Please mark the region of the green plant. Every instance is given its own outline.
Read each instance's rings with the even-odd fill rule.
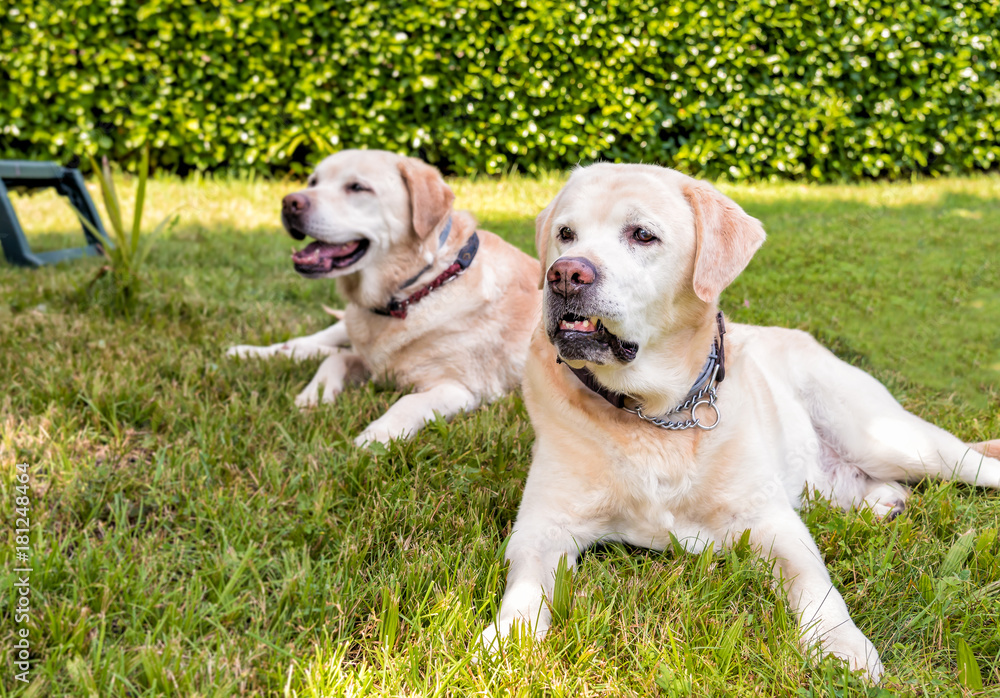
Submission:
[[[462,174],[559,169],[597,158],[657,162],[716,179],[790,178],[829,181],[933,175],[996,168],[1000,153],[1000,3],[939,0],[789,0],[724,0],[622,3],[617,0],[437,3],[270,0],[265,3],[162,0],[24,0],[0,17],[0,157],[65,158],[67,153],[99,149],[121,163],[148,139],[156,169],[299,171],[327,153],[347,147],[384,148],[421,156],[450,173]]]
[[[149,148],[147,144],[143,149],[142,158],[137,177],[137,188],[131,226],[126,227],[121,201],[118,195],[109,161],[105,156],[100,167],[94,158],[90,158],[91,166],[100,187],[114,244],[103,249],[111,264],[100,269],[88,288],[106,275],[111,281],[110,308],[113,312],[130,315],[134,312],[143,281],[141,268],[150,247],[148,235],[143,235],[141,227],[149,167]],[[176,217],[166,216],[151,233],[158,233],[176,221]],[[95,236],[99,236],[98,232],[84,216],[78,216],[80,220]]]

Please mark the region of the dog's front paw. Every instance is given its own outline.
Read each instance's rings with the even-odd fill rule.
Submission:
[[[319,392],[316,390],[310,390],[307,386],[307,389],[303,390],[294,400],[295,405],[300,409],[306,409],[317,406],[319,403]]]
[[[474,645],[477,657],[481,655],[494,655],[501,651],[504,645],[511,636],[515,638],[530,638],[537,642],[543,640],[549,628],[549,623],[541,619],[532,624],[514,619],[503,620],[499,618],[486,627],[479,637],[478,645]]]
[[[295,405],[300,409],[306,409],[318,406],[321,403],[330,403],[335,401],[337,396],[341,391],[331,386],[323,386],[311,383],[295,398]]]
[[[402,436],[402,434],[383,427],[378,426],[377,423],[373,423],[358,435],[354,441],[356,447],[363,448],[375,443],[379,443],[387,447],[391,441]]]
[[[848,663],[852,671],[863,670],[867,678],[872,683],[878,683],[883,671],[883,667],[878,652],[868,638],[854,624],[840,626],[831,631],[824,637],[822,645],[825,653],[842,659]]]
[[[243,359],[264,357],[268,355],[269,348],[250,345],[236,345],[229,347],[226,351],[226,356]]]
[[[359,434],[354,443],[359,447],[377,443],[388,446],[391,441],[399,439],[406,439],[416,433],[416,428],[391,410],[371,423]]]
[[[510,629],[502,633],[495,621],[487,626],[480,636],[477,644],[473,646],[477,657],[483,655],[491,655],[495,654],[500,650],[502,643]]]

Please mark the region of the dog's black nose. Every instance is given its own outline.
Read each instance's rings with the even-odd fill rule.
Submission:
[[[596,269],[590,261],[581,257],[559,258],[549,269],[546,276],[552,290],[559,295],[566,297],[578,294],[586,287],[594,283],[598,276]]]

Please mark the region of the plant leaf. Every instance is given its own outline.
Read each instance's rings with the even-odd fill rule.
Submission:
[[[141,222],[143,213],[146,184],[148,176],[149,164],[149,147],[148,140],[143,149],[143,153],[138,176],[138,186],[134,205],[133,220],[131,239],[131,252],[134,257],[139,244]]]
[[[73,209],[81,223],[91,234],[99,240],[105,239],[104,237],[98,229],[70,202],[69,203]]]
[[[971,649],[963,638],[958,638],[956,645],[958,669],[959,679],[960,683],[971,690],[983,690],[983,685],[982,678],[979,666]]]
[[[960,537],[951,547],[946,554],[939,571],[939,577],[948,577],[958,572],[968,557],[974,545],[974,530],[969,530]]]
[[[102,180],[105,186],[105,191],[113,206],[113,210],[108,213],[113,219],[113,224],[117,230],[119,235],[124,243],[126,233],[122,217],[120,200],[113,179],[113,173],[109,161],[106,156],[102,158]]]
[[[176,213],[167,216],[150,232],[143,236],[142,243],[139,247],[137,254],[132,263],[134,270],[140,268],[148,253],[152,245],[152,238],[164,231],[173,228],[179,220],[180,215]]]
[[[724,634],[717,653],[718,662],[720,674],[725,677],[728,673],[732,657],[737,639],[743,630],[745,619],[745,615],[741,613]]]
[[[574,586],[573,572],[565,553],[560,558],[556,570],[552,601],[552,615],[558,621],[565,621],[569,616],[572,605]]]
[[[120,213],[113,189],[109,186],[105,170],[101,168],[92,156],[90,161],[101,191],[109,221],[112,236],[118,249],[117,258],[124,260],[127,265],[129,248],[121,249],[126,247],[127,243],[121,223]],[[110,170],[105,159],[105,166]]]

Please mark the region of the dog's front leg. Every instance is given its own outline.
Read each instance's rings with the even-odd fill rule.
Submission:
[[[460,412],[474,409],[479,403],[479,398],[466,387],[456,382],[450,381],[437,384],[423,391],[409,394],[402,397],[388,409],[384,415],[370,424],[354,441],[357,446],[375,442],[387,444],[393,439],[408,438],[438,415],[448,419]]]
[[[312,335],[290,339],[284,342],[267,346],[238,345],[230,347],[226,352],[227,356],[242,358],[268,358],[281,354],[297,360],[301,360],[321,356],[327,356],[337,352],[338,348],[349,345],[349,338],[345,322],[338,322],[330,327]]]
[[[524,504],[507,546],[506,555],[509,565],[506,588],[497,618],[483,632],[480,638],[481,647],[491,653],[499,650],[503,642],[518,626],[538,640],[544,638],[551,624],[552,616],[550,606],[553,597],[556,571],[561,559],[565,556],[568,569],[573,567],[581,551],[593,543],[595,538],[581,531],[573,531],[566,524],[557,522],[550,514],[552,508],[536,509],[537,516],[524,517]]]
[[[825,654],[837,656],[848,662],[852,670],[863,670],[871,681],[877,682],[883,670],[879,656],[874,646],[853,622],[842,596],[832,583],[821,555],[807,528],[794,510],[790,508],[767,511],[749,523],[752,539],[762,555],[771,560],[773,572],[781,581],[788,596],[789,602],[799,622],[802,640],[805,645],[819,644]]]
[[[343,389],[346,382],[358,382],[364,378],[368,372],[363,360],[359,355],[345,349],[334,349],[332,353],[321,363],[315,375],[311,381],[295,399],[295,404],[300,408],[312,407],[322,402],[332,402]]]

